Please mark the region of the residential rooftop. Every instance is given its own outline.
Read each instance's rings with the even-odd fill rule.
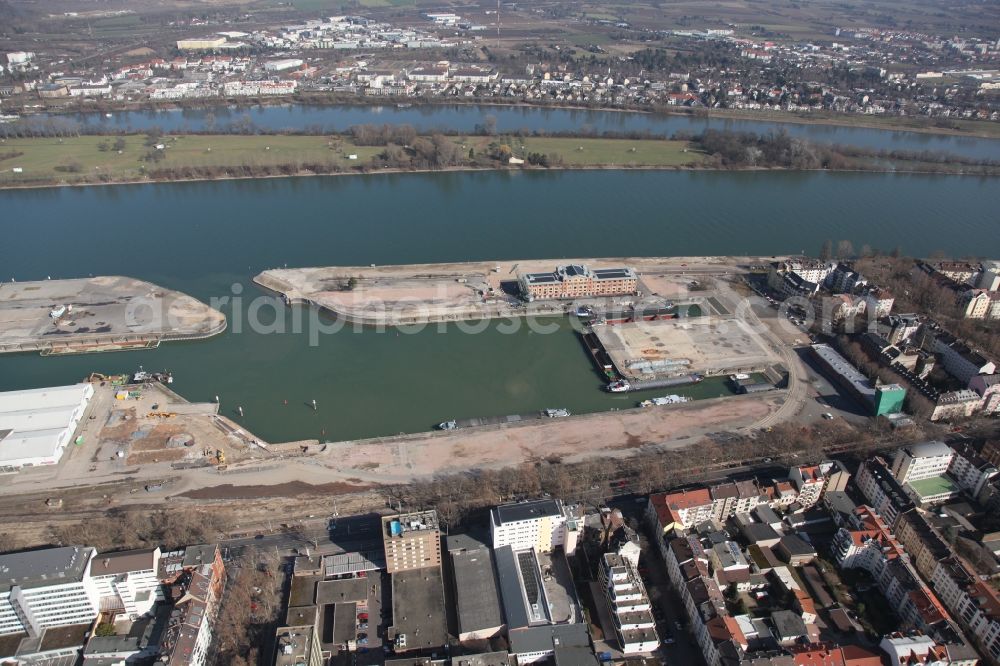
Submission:
[[[497,506],[493,510],[495,524],[500,525],[508,523],[539,519],[547,517],[557,517],[563,515],[563,510],[561,502],[555,499],[542,499],[530,501]]]
[[[436,511],[430,510],[382,517],[383,538],[395,538],[404,537],[407,533],[420,531],[435,530],[439,528],[438,519]]]
[[[96,551],[92,548],[77,546],[62,547],[0,555],[0,592],[8,592],[12,587],[33,588],[82,581],[87,565]]]

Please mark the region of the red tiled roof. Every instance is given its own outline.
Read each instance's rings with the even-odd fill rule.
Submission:
[[[842,649],[838,646],[826,644],[816,644],[818,645],[800,646],[789,648],[792,653],[795,666],[846,666]]]
[[[877,654],[855,645],[848,645],[841,648],[844,659],[845,666],[882,666],[881,657]]]

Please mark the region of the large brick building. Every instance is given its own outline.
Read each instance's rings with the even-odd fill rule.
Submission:
[[[592,269],[584,265],[558,266],[553,272],[539,273],[528,273],[521,275],[519,281],[522,294],[529,301],[543,299],[566,299],[601,296],[615,296],[636,294],[638,286],[637,274],[629,267]]]

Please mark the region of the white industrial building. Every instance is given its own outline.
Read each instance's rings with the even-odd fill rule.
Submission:
[[[294,69],[301,68],[304,61],[301,59],[289,58],[269,61],[265,62],[264,67],[266,72],[279,72]]]
[[[38,637],[46,628],[88,623],[98,616],[99,594],[90,575],[90,564],[96,552],[93,548],[79,547],[62,547],[44,550],[0,555],[0,635],[27,633],[29,637]]]
[[[27,466],[54,464],[59,461],[66,447],[70,442],[94,391],[92,384],[85,383],[66,386],[6,392],[0,393],[0,471],[11,471]]]

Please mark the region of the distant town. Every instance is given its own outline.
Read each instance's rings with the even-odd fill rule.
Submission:
[[[503,45],[510,57],[496,58],[496,11],[471,17],[449,12],[429,12],[401,22],[351,13],[241,31],[240,22],[212,24],[196,20],[168,26],[187,35],[168,44],[77,60],[59,49],[6,52],[0,75],[3,118],[10,121],[37,110],[102,110],[107,104],[256,99],[271,97],[320,100],[331,95],[330,99],[461,101],[568,105],[598,108],[721,110],[802,114],[821,112],[838,114],[997,121],[1000,117],[1000,40],[949,36],[867,26],[843,26],[812,41],[766,36],[749,26],[660,31],[631,27],[627,22],[607,25],[622,42],[641,45],[622,56],[594,44],[579,48],[537,45],[520,37]]]

